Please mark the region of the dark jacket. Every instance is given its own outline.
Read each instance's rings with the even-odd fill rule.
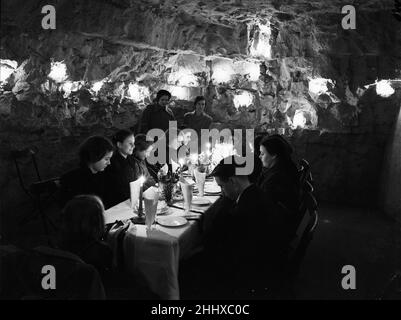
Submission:
[[[299,221],[298,213],[299,207],[299,180],[295,165],[290,167],[287,167],[279,163],[268,169],[264,168],[258,180],[257,184],[263,191],[266,197],[267,197],[276,205],[284,216],[290,233],[294,233]]]
[[[63,206],[76,195],[91,194],[99,196],[102,200],[106,208],[108,207],[106,196],[106,183],[105,176],[104,172],[92,173],[90,169],[85,166],[81,167],[73,170],[63,175],[60,179],[60,191],[61,205]]]
[[[198,135],[198,139],[202,138],[201,137],[201,129],[209,129],[210,126],[213,121],[212,117],[211,117],[205,113],[203,113],[199,115],[198,116],[194,110],[193,112],[189,112],[184,115],[184,125],[186,128],[190,128],[196,131]]]
[[[144,191],[150,186],[156,184],[147,170],[145,162],[140,160],[133,156],[128,156],[125,159],[119,152],[115,152],[110,160],[111,164],[106,168],[105,172],[107,183],[106,201],[110,207],[130,198],[130,182],[137,180],[143,174],[147,179],[144,186]]]
[[[249,176],[249,179],[251,183],[257,183],[258,179],[261,174],[263,167],[262,163],[259,157],[255,153],[254,156],[254,168],[252,172]]]
[[[150,187],[155,185],[156,183],[155,179],[153,178],[148,169],[147,165],[146,160],[141,160],[134,155],[130,157],[132,163],[134,167],[135,174],[135,178],[137,179],[141,176],[145,176],[146,180],[144,184],[144,190],[145,190]]]
[[[144,110],[142,114],[139,132],[146,134],[149,130],[157,128],[166,131],[169,127],[169,121],[175,121],[174,115],[171,109],[167,107],[165,108],[160,106],[156,104],[152,104],[147,106]]]
[[[214,232],[209,233],[212,239],[206,247],[214,269],[218,273],[236,288],[249,288],[268,283],[274,275],[282,266],[288,245],[282,232],[283,228],[283,222],[272,204],[267,202],[263,192],[255,185],[250,185],[241,195],[237,203],[227,205],[227,211],[219,212],[219,216],[214,219]]]
[[[80,257],[84,262],[91,265],[95,267],[99,273],[104,283],[104,284],[108,282],[112,271],[113,254],[112,250],[107,243],[100,240],[83,241],[79,241],[77,238],[72,241],[64,242],[60,243],[60,248],[73,253]]]

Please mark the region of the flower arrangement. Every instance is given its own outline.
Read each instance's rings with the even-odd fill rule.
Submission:
[[[178,167],[175,171],[171,170],[168,169],[168,165],[166,164],[159,170],[158,175],[159,186],[162,198],[166,201],[167,204],[171,204],[173,198],[174,192],[175,187],[180,178],[182,168]]]
[[[187,165],[191,173],[195,168],[200,172],[211,172],[220,161],[225,158],[233,155],[237,154],[233,144],[231,143],[219,143],[217,141],[212,149],[209,142],[206,146],[206,150],[199,154],[192,154],[184,160],[183,158],[181,165]]]

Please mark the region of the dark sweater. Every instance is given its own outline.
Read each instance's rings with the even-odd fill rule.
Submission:
[[[287,167],[279,163],[278,163],[271,168],[267,169],[264,168],[258,180],[257,184],[263,191],[266,197],[268,197],[279,209],[282,214],[283,214],[290,233],[294,233],[299,221],[298,213],[299,205],[299,179],[296,171],[296,167]]]
[[[201,139],[201,129],[209,129],[210,126],[213,120],[210,116],[205,113],[203,113],[199,115],[194,111],[193,112],[189,112],[184,115],[184,125],[186,128],[190,128],[196,131],[198,135],[198,139]]]
[[[227,210],[219,212],[219,216],[214,219],[214,230],[209,235],[213,241],[207,241],[208,258],[216,273],[235,287],[251,288],[271,281],[270,276],[274,275],[275,270],[279,270],[282,265],[288,243],[282,233],[283,227],[283,222],[277,213],[274,206],[267,202],[263,192],[256,185],[250,185],[241,195],[238,202],[226,206]]]
[[[169,127],[169,121],[175,121],[174,115],[170,108],[162,107],[156,104],[152,104],[147,106],[144,110],[142,114],[140,125],[140,132],[146,134],[149,130],[157,128],[166,131]]]
[[[92,173],[88,167],[84,166],[68,172],[61,177],[60,182],[61,205],[63,206],[76,195],[91,194],[99,196],[102,200],[107,209],[107,201],[105,197],[106,183],[105,176],[104,172]]]
[[[60,248],[73,253],[80,257],[85,263],[93,265],[96,268],[104,282],[108,282],[112,270],[113,254],[112,250],[107,243],[100,240],[90,240],[82,241],[75,239],[71,241],[67,241],[60,243]]]
[[[115,152],[111,159],[111,164],[106,168],[105,172],[107,183],[106,192],[106,201],[110,207],[130,198],[130,182],[137,180],[142,175],[146,177],[146,181],[144,185],[144,190],[155,184],[147,169],[145,161],[142,161],[133,156],[128,156],[125,159],[119,152]]]

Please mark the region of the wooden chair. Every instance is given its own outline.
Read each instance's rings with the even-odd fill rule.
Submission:
[[[291,242],[286,265],[281,286],[281,289],[277,296],[288,298],[288,294],[293,295],[293,285],[299,273],[299,270],[306,253],[308,247],[313,238],[318,222],[318,204],[314,194],[313,180],[309,163],[303,159],[300,163],[299,178],[300,176],[300,195],[299,218],[299,224],[297,229],[296,236]]]
[[[44,210],[46,205],[48,205],[51,199],[56,200],[55,195],[58,190],[59,182],[59,177],[43,180],[40,173],[36,157],[38,150],[35,148],[26,148],[22,150],[14,150],[11,152],[11,156],[14,162],[20,185],[23,191],[29,196],[33,203],[33,213],[23,218],[20,222],[21,225],[25,224],[29,221],[39,217],[41,220],[45,234],[49,236],[49,226],[56,229],[51,219],[46,215]],[[31,172],[23,172],[24,168]],[[28,174],[32,177],[27,178]],[[30,180],[28,183],[27,179]]]
[[[38,247],[32,250],[23,250],[15,247],[11,251],[9,247],[0,246],[0,262],[3,280],[0,292],[0,298],[7,299],[30,300],[102,300],[106,298],[102,281],[96,269],[91,265],[85,263],[77,256],[69,252],[47,247]],[[43,288],[43,278],[47,275],[43,273],[43,266],[48,265],[54,267],[56,289],[47,289]]]
[[[311,172],[310,171],[310,166],[307,160],[303,159],[301,159],[299,167],[300,167],[299,172],[300,179],[301,185],[304,181],[308,181],[307,180],[311,182],[313,181]]]
[[[308,215],[305,216],[298,229],[299,240],[295,246],[295,248],[292,253],[289,257],[289,262],[290,272],[295,275],[298,273],[301,264],[306,253],[306,251],[312,239],[318,223],[318,205],[316,200],[313,194],[313,188],[309,182],[307,184],[311,189],[305,193],[304,200],[304,204]]]
[[[300,197],[299,216],[300,222],[298,226],[296,239],[292,244],[293,249],[290,253],[289,258],[289,270],[291,274],[296,275],[304,257],[307,249],[313,237],[318,221],[318,204],[314,194],[313,180],[312,175],[308,161],[303,158],[300,162],[299,179],[300,177]]]

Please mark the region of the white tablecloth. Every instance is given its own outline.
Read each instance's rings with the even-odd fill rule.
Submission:
[[[179,260],[190,255],[200,242],[201,229],[200,222],[195,220],[189,220],[186,225],[179,227],[166,227],[156,224],[155,229],[147,231],[145,225],[131,225],[127,231],[125,236],[123,245],[124,257],[124,263],[128,271],[143,280],[149,288],[163,299],[171,299],[175,300],[180,298],[178,279],[178,274]],[[123,220],[134,216],[131,209],[129,199],[109,209],[105,213],[105,220],[109,223],[116,220]],[[173,215],[180,216],[184,214],[183,210],[170,207],[169,215]],[[218,196],[204,196],[212,202],[217,200]],[[208,206],[202,207],[193,207],[193,209],[200,210],[207,210]]]

